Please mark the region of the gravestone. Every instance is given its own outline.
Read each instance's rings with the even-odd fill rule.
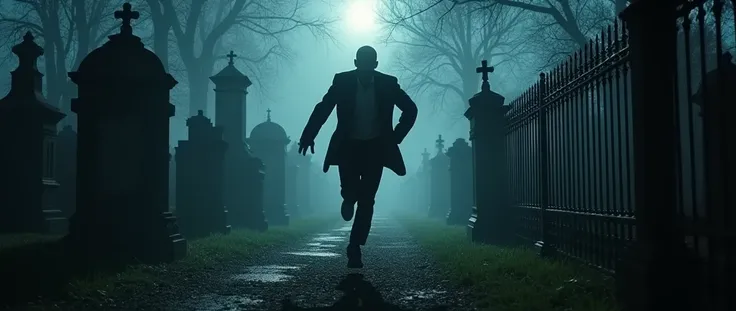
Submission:
[[[254,156],[245,140],[246,116],[246,101],[247,89],[252,83],[249,78],[238,70],[234,65],[235,54],[231,51],[227,56],[229,60],[228,65],[210,79],[215,85],[215,124],[223,129],[223,137],[228,146],[225,156],[225,169],[223,185],[224,202],[228,210],[229,223],[235,228],[247,228],[264,232],[268,227],[263,208],[263,192],[264,174],[262,161]]]
[[[302,169],[299,164],[299,160],[302,155],[298,153],[298,145],[295,141],[290,147],[287,153],[286,160],[286,177],[285,193],[286,191],[285,200],[286,204],[289,208],[289,214],[293,217],[298,217],[303,216],[303,212],[301,209],[301,205],[298,199],[298,189],[300,177],[302,174]]]
[[[472,149],[464,139],[458,138],[448,150],[447,154],[450,159],[450,191],[451,207],[446,220],[448,225],[466,225],[472,212],[473,187],[472,164]]]
[[[8,94],[0,100],[0,142],[2,146],[0,153],[0,197],[2,201],[0,208],[0,232],[11,233],[24,232],[47,233],[63,233],[66,229],[67,223],[60,210],[53,208],[54,197],[52,193],[59,185],[55,178],[55,141],[57,133],[56,125],[66,115],[54,107],[48,104],[42,94],[42,75],[37,68],[37,60],[43,53],[43,49],[35,43],[32,35],[29,31],[23,38],[23,42],[13,47],[12,51],[18,58],[18,66],[11,74],[11,88]]]
[[[313,179],[312,174],[314,174],[311,159],[311,155],[304,155],[298,154],[298,148],[292,153],[296,153],[296,157],[300,173],[297,177],[297,200],[299,204],[299,209],[302,215],[310,214],[313,212],[311,203],[312,179]]]
[[[169,199],[169,211],[173,213],[175,212],[176,206],[176,155],[175,148],[170,148],[169,159],[169,187],[168,191]]]
[[[422,160],[420,169],[418,173],[418,186],[420,190],[417,193],[417,209],[423,213],[428,212],[430,203],[431,190],[430,175],[431,170],[430,161],[430,157],[431,155],[426,148],[425,148],[422,154]]]
[[[473,96],[469,101],[470,106],[464,115],[470,120],[470,139],[472,143],[474,206],[468,225],[468,235],[473,241],[504,245],[513,244],[513,232],[510,226],[513,219],[507,196],[508,191],[505,136],[507,124],[505,114],[509,110],[508,106],[504,106],[504,97],[492,91],[488,81],[488,73],[493,72],[493,67],[487,67],[487,60],[482,60],[482,66],[476,69],[477,73],[482,73],[482,81],[481,91]]]
[[[60,185],[55,192],[55,196],[56,205],[67,218],[72,216],[76,207],[76,173],[77,161],[76,157],[77,147],[77,133],[70,125],[66,125],[59,133],[57,138],[56,157],[56,178]]]
[[[264,211],[267,219],[270,224],[279,225],[288,225],[290,216],[288,213],[289,209],[286,205],[285,199],[286,191],[286,146],[290,141],[283,127],[271,120],[270,108],[267,112],[267,120],[255,126],[252,130],[248,141],[255,155],[263,161],[265,168],[264,197]]]
[[[182,234],[188,238],[197,238],[207,236],[213,233],[219,233],[226,234],[230,232],[230,227],[227,223],[227,211],[223,202],[223,189],[224,161],[227,145],[222,138],[222,128],[214,127],[209,119],[203,115],[203,111],[199,110],[197,115],[188,119],[187,124],[189,131],[188,140],[179,141],[176,151],[177,174],[176,185],[179,204],[176,209]]]
[[[430,186],[431,191],[429,209],[429,217],[436,218],[445,218],[450,208],[450,188],[449,159],[445,153],[444,146],[444,141],[440,134],[436,142],[437,153],[430,161],[431,170],[430,171]]]
[[[78,255],[89,260],[111,263],[143,262],[147,263],[168,262],[184,257],[187,250],[186,240],[179,234],[176,219],[168,210],[169,128],[170,117],[174,116],[174,106],[169,102],[171,89],[178,83],[165,69],[159,58],[144,46],[140,38],[133,34],[130,21],[139,17],[138,12],[131,11],[131,4],[125,3],[122,11],[115,11],[115,18],[122,19],[120,33],[110,36],[108,42],[88,54],[81,63],[77,71],[67,74],[78,87],[79,97],[72,99],[72,110],[77,116],[78,127],[77,208],[71,220],[69,233],[65,239]]]

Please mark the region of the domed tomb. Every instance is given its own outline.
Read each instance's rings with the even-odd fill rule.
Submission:
[[[114,12],[115,18],[123,20],[119,33],[108,37],[109,41],[89,54],[81,63],[78,71],[69,73],[69,77],[78,87],[78,97],[72,100],[72,111],[77,114],[78,132],[77,204],[76,212],[70,221],[68,241],[75,247],[76,251],[103,261],[115,260],[123,262],[137,261],[151,263],[166,262],[181,258],[186,254],[186,240],[179,234],[176,219],[169,211],[168,193],[169,179],[169,118],[174,115],[174,107],[170,102],[170,91],[178,82],[165,71],[162,62],[142,44],[141,39],[133,34],[131,21],[139,17],[129,3],[124,3],[123,10]]]
[[[290,141],[283,127],[271,120],[271,109],[267,110],[267,120],[264,122],[254,127],[248,140],[248,142],[255,156],[261,159],[265,167],[264,194],[263,205],[267,220],[269,224],[280,225],[288,225],[289,219],[288,209],[285,202],[286,190],[286,147]]]

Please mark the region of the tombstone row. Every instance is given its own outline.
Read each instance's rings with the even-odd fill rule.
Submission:
[[[408,195],[407,202],[412,210],[427,214],[431,218],[445,218],[447,225],[465,225],[470,217],[473,204],[473,189],[472,158],[471,149],[466,140],[462,138],[456,139],[451,147],[446,149],[444,140],[440,134],[435,142],[436,152],[434,157],[425,149],[422,155],[422,162],[417,172],[404,184],[401,192]]]
[[[67,233],[63,242],[75,253],[95,260],[157,262],[173,261],[186,255],[186,237],[198,237],[213,233],[228,233],[230,226],[266,230],[269,224],[286,225],[289,219],[287,203],[307,210],[310,179],[309,159],[293,158],[287,163],[286,146],[289,140],[282,128],[269,120],[255,127],[247,140],[243,136],[246,95],[250,80],[233,66],[232,56],[227,67],[211,78],[216,87],[216,126],[201,112],[187,121],[190,136],[172,151],[169,146],[169,121],[176,109],[169,101],[170,90],[178,83],[165,69],[159,58],[145,47],[138,36],[133,35],[131,21],[140,17],[126,2],[122,11],[115,11],[115,18],[123,20],[119,33],[111,36],[109,41],[85,57],[77,71],[69,73],[69,77],[78,87],[78,97],[73,99],[71,107],[77,118],[77,132],[70,126],[64,127],[57,136],[57,125],[66,115],[46,102],[42,95],[42,75],[37,68],[37,60],[43,53],[30,32],[12,50],[19,60],[18,68],[12,72],[11,90],[0,102],[0,143],[6,146],[0,156],[0,232]],[[291,185],[286,187],[287,174],[298,176]],[[173,199],[178,218],[171,212]],[[306,173],[298,174],[299,167]]]

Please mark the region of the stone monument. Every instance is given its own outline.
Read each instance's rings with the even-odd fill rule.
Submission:
[[[76,156],[77,148],[77,133],[70,125],[66,125],[59,133],[57,138],[56,157],[56,178],[60,185],[55,194],[55,199],[57,207],[66,217],[70,217],[74,213],[76,206],[76,176],[77,160]]]
[[[264,179],[263,162],[251,154],[251,149],[245,141],[246,115],[246,101],[247,89],[252,83],[249,78],[238,70],[234,65],[234,59],[237,55],[230,51],[228,65],[210,79],[215,85],[215,124],[223,129],[223,137],[228,146],[225,156],[225,169],[223,187],[224,202],[228,210],[229,223],[235,228],[248,228],[264,232],[269,227],[264,215],[263,204],[263,187]]]
[[[470,106],[464,115],[470,120],[470,139],[472,143],[474,206],[474,211],[469,221],[468,228],[469,237],[474,241],[503,245],[513,244],[513,232],[510,227],[512,217],[508,202],[508,192],[505,135],[507,126],[507,121],[505,115],[509,108],[504,105],[504,97],[492,91],[488,81],[488,73],[493,72],[493,67],[488,67],[487,61],[483,59],[481,67],[476,68],[477,73],[482,73],[482,81],[481,91],[473,96],[469,101]]]
[[[465,139],[458,138],[448,150],[447,154],[450,159],[450,211],[447,216],[446,220],[448,225],[466,225],[471,214],[473,202],[472,203],[473,196],[472,155],[472,150]]]
[[[176,210],[182,233],[187,238],[197,238],[207,236],[213,233],[221,233],[226,234],[230,232],[230,227],[227,223],[227,211],[223,202],[223,191],[222,187],[224,170],[224,161],[227,145],[222,139],[222,128],[214,127],[209,119],[203,115],[203,111],[199,110],[198,115],[188,119],[189,135],[188,140],[180,141],[176,150],[177,176],[176,183],[178,204]]]
[[[8,94],[0,100],[0,142],[3,146],[0,154],[0,197],[4,201],[0,207],[0,232],[13,233],[24,232],[47,233],[63,233],[66,229],[67,223],[61,212],[51,206],[54,201],[52,191],[59,186],[54,176],[56,125],[66,115],[55,107],[48,104],[42,94],[42,75],[37,68],[37,60],[45,51],[35,43],[30,31],[23,37],[23,42],[13,47],[12,51],[18,58],[18,67],[12,72],[11,88]]]
[[[120,33],[110,36],[108,42],[88,54],[81,63],[78,70],[67,74],[78,87],[78,97],[72,100],[72,111],[76,113],[78,122],[77,209],[71,220],[66,240],[81,257],[105,263],[123,263],[140,262],[149,263],[168,262],[184,257],[187,250],[186,240],[179,234],[176,219],[168,210],[169,120],[174,114],[174,106],[169,102],[171,89],[178,83],[165,69],[159,58],[144,46],[139,37],[133,35],[131,20],[139,18],[139,13],[131,10],[131,4],[125,3],[122,11],[115,11],[115,17],[122,20]]]
[[[450,188],[449,159],[445,153],[444,142],[440,134],[436,142],[437,153],[430,161],[431,170],[430,171],[430,192],[429,217],[436,218],[445,218],[450,208]]]
[[[252,130],[248,141],[255,155],[262,160],[265,166],[264,201],[264,209],[268,223],[276,225],[288,225],[290,216],[285,202],[286,172],[286,147],[290,141],[283,127],[271,120],[271,110],[267,110],[267,120],[255,126]]]

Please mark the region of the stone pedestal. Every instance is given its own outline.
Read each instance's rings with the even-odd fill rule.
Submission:
[[[266,121],[254,127],[248,140],[249,145],[251,146],[255,156],[259,158],[263,161],[265,168],[264,191],[264,211],[269,224],[278,225],[288,225],[290,217],[286,203],[286,147],[290,141],[286,134],[285,130],[278,124],[271,121],[269,109]]]
[[[470,139],[472,143],[474,210],[468,225],[468,234],[473,241],[504,245],[513,244],[513,232],[511,227],[514,217],[508,202],[508,191],[505,135],[507,122],[505,116],[509,109],[504,103],[504,97],[490,90],[487,73],[492,71],[492,67],[487,67],[487,62],[483,60],[483,66],[477,70],[483,73],[483,82],[481,90],[469,100],[469,107],[465,114],[470,121]]]
[[[57,138],[56,153],[56,179],[60,185],[55,194],[55,200],[57,208],[67,217],[73,216],[76,206],[76,182],[77,160],[76,156],[77,148],[77,134],[71,126],[67,125],[59,133]]]
[[[430,161],[431,170],[430,171],[430,188],[429,217],[436,218],[445,218],[450,208],[450,178],[449,169],[450,161],[445,153],[444,146],[444,141],[440,135],[436,142],[437,154]]]
[[[228,149],[225,155],[225,170],[223,180],[223,194],[225,204],[228,210],[229,222],[234,228],[247,228],[255,230],[264,231],[268,228],[263,209],[263,189],[264,175],[262,162],[252,154],[250,147],[245,141],[246,115],[246,102],[247,88],[253,83],[235,67],[233,59],[235,55],[231,50],[229,64],[210,79],[215,85],[215,122],[217,126],[222,128],[224,140],[228,145]]]
[[[636,221],[636,241],[622,257],[616,266],[616,282],[619,289],[619,301],[624,310],[727,310],[704,305],[694,300],[700,288],[711,285],[696,282],[697,264],[692,258],[685,244],[686,237],[681,230],[684,219],[677,218],[679,190],[676,171],[677,164],[675,125],[677,96],[676,81],[677,29],[675,25],[678,18],[675,7],[677,2],[643,1],[634,1],[621,15],[628,27],[630,56],[632,109],[631,114],[634,165],[633,182],[635,186],[633,190]],[[713,258],[713,279],[716,274],[719,259]],[[657,105],[650,105],[652,97],[657,99]],[[719,239],[724,235],[718,233]]]
[[[174,114],[174,107],[169,101],[169,92],[177,83],[173,77],[165,72],[163,64],[155,54],[145,48],[139,37],[133,35],[130,20],[138,17],[138,13],[131,11],[131,4],[125,3],[122,11],[115,12],[115,17],[124,19],[120,34],[112,35],[107,43],[87,55],[80,65],[78,71],[69,73],[69,77],[78,87],[79,97],[72,100],[72,111],[77,114],[78,132],[77,209],[71,220],[69,233],[66,239],[77,255],[104,263],[125,263],[140,262],[151,263],[168,262],[184,257],[187,250],[186,240],[179,234],[175,218],[168,210],[169,120]]]
[[[43,49],[35,43],[32,35],[29,31],[23,38],[23,42],[13,47],[12,52],[18,56],[19,67],[13,71],[10,93],[0,100],[0,154],[0,195],[3,201],[0,207],[0,232],[9,233],[31,232],[40,233],[63,233],[66,229],[66,220],[61,211],[52,206],[55,200],[52,193],[59,185],[55,178],[55,156],[56,125],[65,115],[56,108],[48,104],[42,94],[42,74],[37,70],[36,61],[43,53]]]
[[[182,234],[189,239],[207,236],[213,233],[219,233],[226,234],[230,232],[230,227],[227,223],[227,211],[223,202],[223,188],[224,156],[228,145],[222,140],[222,128],[213,127],[209,119],[204,116],[201,109],[198,115],[186,120],[189,128],[189,139],[185,141],[179,141],[176,151],[177,175],[176,183],[178,204],[176,210]]]
[[[299,157],[301,156],[298,152],[298,143],[293,143],[288,151],[286,159],[285,190],[285,203],[289,208],[289,214],[293,217],[298,217],[303,216],[303,212],[301,209],[301,203],[298,199],[298,187],[301,173],[301,168],[299,164]]]
[[[473,180],[472,171],[472,150],[465,139],[458,138],[448,150],[447,154],[450,159],[450,204],[451,208],[446,220],[448,225],[465,225],[468,221],[471,214],[473,203],[473,199],[472,184]]]
[[[303,155],[298,154],[298,149],[296,150],[300,174],[297,177],[297,200],[299,203],[299,208],[303,215],[308,215],[313,212],[311,203],[312,191],[312,173],[313,175],[312,168],[311,155],[301,156]]]

